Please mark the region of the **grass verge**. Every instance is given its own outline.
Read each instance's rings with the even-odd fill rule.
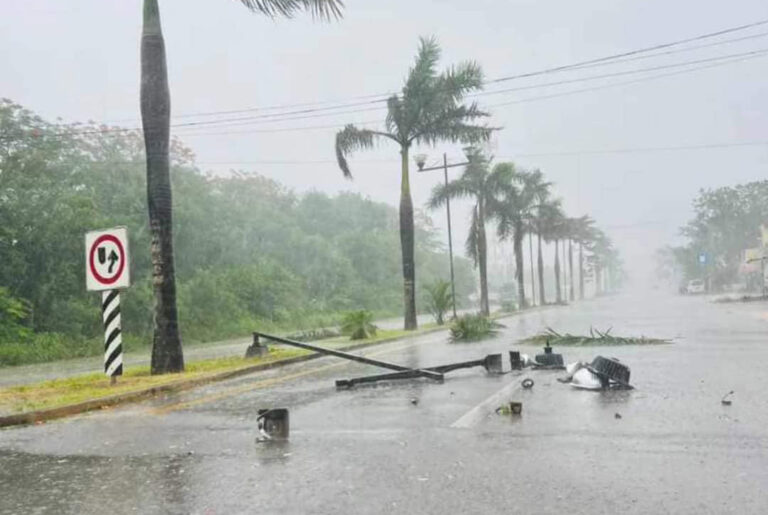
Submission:
[[[263,357],[245,359],[238,356],[205,360],[187,363],[183,373],[151,376],[148,366],[127,367],[115,386],[111,386],[108,378],[102,373],[98,372],[16,386],[0,388],[0,416],[54,409],[117,396],[146,392],[150,396],[151,390],[178,384],[190,383],[201,384],[207,379],[214,380],[230,377],[238,371],[248,371],[262,365],[269,365],[312,354],[311,351],[280,346],[270,347],[269,354]],[[426,324],[416,331],[394,330],[379,330],[375,337],[351,342],[347,336],[323,341],[320,345],[338,349],[349,349],[362,347],[427,333],[441,328],[434,324]],[[91,407],[80,410],[95,409]]]

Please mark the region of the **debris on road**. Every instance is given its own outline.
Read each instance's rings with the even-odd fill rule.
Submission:
[[[257,425],[259,433],[259,437],[257,437],[257,442],[263,442],[275,440],[284,440],[288,438],[289,434],[289,414],[288,409],[283,408],[258,409]]]
[[[497,414],[504,415],[520,415],[522,411],[522,402],[512,401],[506,404],[499,407],[495,410]]]
[[[622,415],[620,413],[617,412],[614,414],[614,418],[617,419],[622,419]]]
[[[534,384],[534,383],[533,379],[529,378],[525,378],[521,383],[522,387],[525,389],[529,389],[533,388]]]
[[[488,373],[496,375],[502,374],[502,354],[491,354],[481,359],[422,369],[421,370],[442,375],[453,370],[482,366]],[[337,388],[351,388],[358,384],[371,383],[381,381],[406,379],[418,377],[417,370],[404,370],[406,371],[392,373],[358,377],[357,378],[337,380],[335,383]]]
[[[520,340],[518,343],[523,344],[538,344],[551,342],[555,345],[578,346],[596,346],[643,345],[666,344],[672,343],[672,339],[649,338],[644,336],[638,337],[627,337],[615,336],[610,334],[612,327],[603,332],[590,327],[589,335],[580,336],[568,333],[562,334],[548,327],[545,332]]]
[[[729,406],[732,404],[732,400],[726,398],[734,394],[734,393],[733,389],[731,391],[724,395],[722,399],[721,400],[721,404],[724,405]]]
[[[630,374],[630,369],[616,358],[606,358],[602,356],[598,356],[590,363],[577,362],[569,364],[566,368],[568,375],[558,381],[565,382],[576,388],[591,390],[618,389],[632,389],[633,387],[629,384]]]
[[[262,343],[259,337],[259,333],[253,332],[253,340],[252,344],[247,347],[245,355],[245,359],[256,357],[260,357],[268,354],[269,350],[266,344]]]
[[[552,347],[547,339],[543,354],[536,354],[534,362],[534,368],[543,369],[565,369],[564,360],[562,354],[552,352]]]

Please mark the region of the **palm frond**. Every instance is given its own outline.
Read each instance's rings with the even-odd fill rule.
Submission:
[[[345,128],[336,134],[335,149],[338,164],[343,173],[346,178],[351,179],[352,175],[347,162],[346,157],[351,152],[373,148],[376,137],[386,137],[395,139],[392,135],[366,129],[360,129],[349,123]]]
[[[426,204],[431,210],[443,206],[448,199],[468,198],[476,195],[475,191],[468,182],[460,178],[456,180],[452,181],[447,184],[439,184],[434,187],[430,198]]]
[[[465,252],[473,261],[475,268],[478,264],[478,251],[479,229],[478,210],[476,205],[472,212],[469,234],[465,243]]]
[[[343,0],[240,0],[242,4],[252,11],[262,13],[271,17],[282,16],[290,18],[298,11],[306,11],[311,13],[315,17],[321,19],[341,18],[344,5]]]
[[[440,93],[448,96],[454,101],[458,101],[466,94],[477,90],[481,90],[483,85],[483,73],[479,64],[473,61],[467,61],[451,67],[440,75],[437,79],[436,84],[436,88]]]

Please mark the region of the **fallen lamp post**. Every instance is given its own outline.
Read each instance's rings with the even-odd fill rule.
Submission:
[[[502,374],[502,354],[490,354],[484,358],[477,360],[455,363],[441,366],[425,368],[424,370],[443,374],[454,370],[479,366],[484,367],[487,372],[494,374]],[[385,374],[381,374],[347,379],[337,380],[335,384],[337,388],[351,388],[358,384],[369,383],[380,381],[407,379],[420,376],[414,374],[418,370],[412,370]]]
[[[443,374],[438,372],[422,369],[415,369],[395,364],[369,358],[345,352],[317,346],[310,344],[259,332],[253,332],[254,342],[250,347],[261,347],[259,336],[268,339],[287,345],[296,347],[361,363],[380,367],[400,372],[409,372],[413,374],[411,377],[423,377],[440,382],[443,382]]]
[[[490,354],[481,359],[455,363],[440,366],[425,368],[412,368],[345,352],[314,345],[256,331],[253,334],[253,343],[248,349],[247,353],[253,353],[258,349],[264,350],[266,346],[261,344],[260,337],[278,342],[283,344],[337,357],[395,371],[384,374],[380,374],[336,381],[336,386],[340,388],[349,388],[357,384],[369,383],[378,381],[408,379],[422,377],[439,382],[443,382],[445,372],[478,366],[484,367],[488,373],[502,374],[502,354]]]

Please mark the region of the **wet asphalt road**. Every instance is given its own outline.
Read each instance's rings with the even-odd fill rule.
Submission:
[[[560,348],[567,361],[590,359],[597,353],[617,357],[632,367],[633,391],[599,393],[574,390],[556,381],[557,372],[534,371],[491,378],[480,369],[452,372],[443,384],[414,381],[336,392],[332,380],[378,371],[370,367],[328,358],[221,383],[187,393],[37,426],[0,431],[0,513],[415,513],[768,513],[768,398],[764,394],[768,381],[768,304],[715,305],[702,298],[624,295],[539,311],[505,320],[507,327],[495,339],[473,344],[449,344],[444,332],[371,348],[366,354],[412,366],[440,364],[515,349],[514,340],[551,326],[559,331],[586,332],[590,325],[619,334],[677,337],[673,345],[638,347]],[[287,443],[256,444],[256,409],[281,405],[291,409],[291,437]],[[512,419],[477,409],[485,399],[506,387],[509,399],[523,401],[523,415]],[[469,412],[480,414],[469,427],[451,427]],[[515,387],[524,376],[537,382],[530,392]],[[732,406],[722,406],[719,398],[734,389]]]

